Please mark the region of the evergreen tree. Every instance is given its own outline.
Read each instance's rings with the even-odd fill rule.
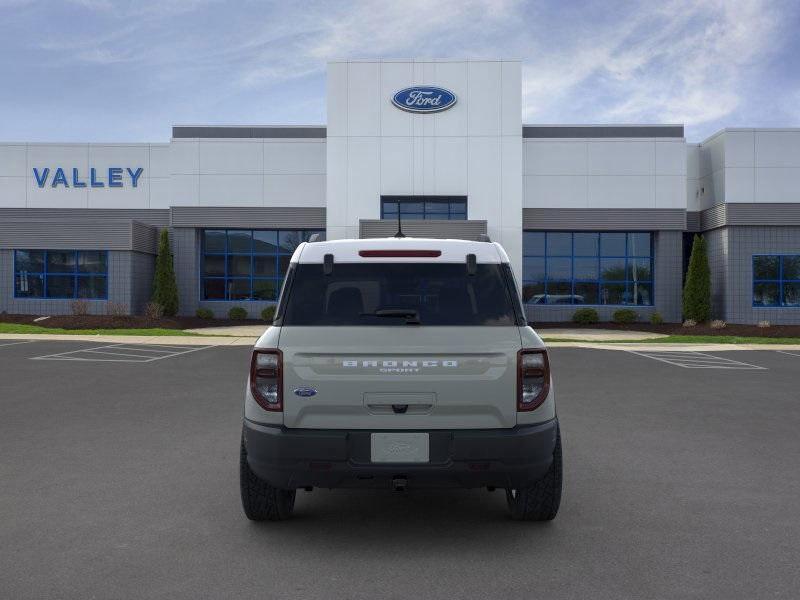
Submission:
[[[683,292],[683,311],[685,319],[692,319],[699,323],[709,320],[711,311],[710,272],[706,249],[706,244],[704,238],[696,234],[694,238],[690,260]]]
[[[164,316],[175,316],[178,311],[178,292],[168,231],[164,229],[161,233],[156,261],[152,301],[162,306]]]

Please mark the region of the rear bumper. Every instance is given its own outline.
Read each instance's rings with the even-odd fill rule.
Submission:
[[[544,423],[504,429],[474,430],[432,430],[428,432],[430,437],[430,462],[423,464],[388,464],[370,462],[371,430],[327,430],[293,429],[277,426],[266,426],[244,420],[244,438],[250,468],[262,479],[279,488],[292,489],[311,486],[328,488],[351,487],[381,488],[390,486],[394,478],[405,478],[409,487],[521,487],[542,477],[551,465],[558,427],[557,418]]]

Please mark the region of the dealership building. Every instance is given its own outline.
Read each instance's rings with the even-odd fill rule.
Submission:
[[[656,311],[667,321],[680,321],[683,280],[694,233],[705,235],[711,268],[713,316],[734,323],[800,323],[800,129],[725,129],[699,143],[685,141],[683,125],[523,125],[520,61],[414,60],[331,61],[327,69],[327,124],[323,126],[174,126],[169,143],[52,143],[0,142],[0,312],[34,314],[69,314],[73,299],[86,298],[92,312],[141,312],[150,298],[159,230],[170,230],[182,315],[204,307],[223,317],[233,305],[245,307],[253,318],[274,301],[294,247],[317,232],[330,239],[392,236],[400,216],[405,234],[424,237],[481,239],[484,234],[503,245],[512,261],[531,321],[567,321],[579,306],[594,306],[605,320],[621,306],[634,308],[643,320]]]

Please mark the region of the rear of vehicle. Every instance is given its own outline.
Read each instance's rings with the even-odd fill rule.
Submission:
[[[253,519],[282,519],[291,512],[296,489],[348,487],[481,487],[506,489],[513,516],[530,519],[554,518],[561,490],[560,441],[547,353],[539,337],[527,326],[506,254],[499,245],[493,243],[409,239],[351,240],[302,244],[292,258],[273,326],[261,338],[254,349],[246,397],[242,457],[242,495],[246,514]]]

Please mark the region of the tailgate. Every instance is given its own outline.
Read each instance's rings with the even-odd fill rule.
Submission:
[[[465,429],[506,428],[516,426],[517,353],[521,346],[518,329],[512,326],[464,327],[313,327],[295,326],[282,328],[280,340],[284,363],[284,425],[291,428],[338,429]]]

